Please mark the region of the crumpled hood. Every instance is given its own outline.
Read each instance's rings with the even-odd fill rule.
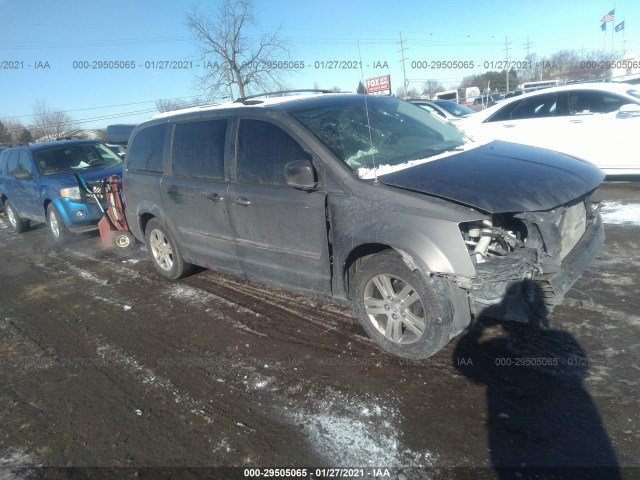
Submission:
[[[605,174],[592,164],[560,153],[535,147],[499,141],[495,141],[469,150],[440,159],[379,176],[378,180],[387,185],[411,190],[444,198],[491,213],[500,213],[548,210],[571,201],[595,189],[604,180]]]

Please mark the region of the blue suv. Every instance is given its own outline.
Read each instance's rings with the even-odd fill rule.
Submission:
[[[89,184],[106,176],[122,174],[122,159],[103,144],[95,141],[73,140],[37,144],[12,146],[0,152],[0,202],[12,227],[19,233],[29,229],[30,222],[47,223],[55,241],[63,244],[72,234],[97,229],[97,224],[103,214],[96,202],[86,202],[77,184],[74,173],[80,173]]]

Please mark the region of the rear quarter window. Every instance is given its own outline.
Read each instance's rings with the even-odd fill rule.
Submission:
[[[7,166],[6,173],[9,175],[14,175],[18,165],[19,156],[19,152],[17,151],[12,151],[7,154],[8,158],[6,164],[7,162]]]
[[[167,127],[167,123],[146,128],[137,133],[127,151],[126,158],[128,170],[133,170],[163,173],[163,161],[164,141]]]
[[[224,179],[224,159],[227,119],[217,119],[219,120],[201,121],[176,124],[174,134],[172,157],[172,173],[179,176],[198,177],[217,179]]]

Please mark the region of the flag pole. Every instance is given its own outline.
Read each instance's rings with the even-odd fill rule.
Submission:
[[[615,24],[615,11],[616,5],[614,2],[614,8],[613,10],[614,14],[612,20],[612,39],[611,48],[612,54],[614,51],[614,42]]]

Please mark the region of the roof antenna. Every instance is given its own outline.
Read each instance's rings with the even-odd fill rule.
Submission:
[[[370,150],[372,153],[372,161],[374,172],[374,185],[377,186],[379,185],[379,181],[377,175],[377,169],[375,156],[375,152],[372,139],[372,131],[369,114],[367,98],[368,95],[363,72],[363,65],[360,48],[359,39],[357,42],[360,63],[361,79],[363,86],[365,89],[364,98],[366,115],[367,117],[367,124],[369,136],[370,146]]]

